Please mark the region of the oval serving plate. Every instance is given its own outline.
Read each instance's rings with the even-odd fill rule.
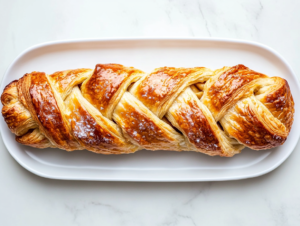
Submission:
[[[269,172],[277,167],[291,154],[297,143],[300,134],[299,127],[300,121],[298,116],[299,106],[299,99],[295,97],[295,115],[293,127],[286,142],[280,147],[264,151],[256,151],[245,148],[242,153],[231,158],[212,157],[193,152],[143,151],[128,155],[112,156],[99,155],[86,151],[67,152],[59,149],[37,149],[21,145],[16,142],[14,136],[9,130],[2,117],[0,121],[1,136],[9,152],[24,168],[42,177],[57,179],[72,180],[125,181],[213,181],[242,179],[259,176]],[[254,42],[220,39],[178,38],[132,38],[128,39],[110,39],[62,41],[41,44],[30,48],[21,54],[11,65],[5,74],[1,86],[1,92],[8,83],[19,78],[29,71],[40,71],[51,73],[61,70],[81,68],[83,67],[92,68],[98,63],[118,63],[128,66],[133,66],[146,72],[162,66],[189,67],[203,66],[213,69],[239,64],[243,64],[256,71],[272,76],[284,77],[288,81],[294,97],[300,96],[300,92],[298,80],[288,64],[278,53],[268,47]]]

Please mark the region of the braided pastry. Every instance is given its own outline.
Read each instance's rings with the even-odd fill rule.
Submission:
[[[212,156],[216,155],[230,157],[238,153],[246,146],[255,150],[269,149],[283,144],[287,138],[293,122],[294,108],[293,98],[287,81],[278,77],[270,77],[252,70],[242,65],[231,67],[226,67],[213,71],[204,67],[186,68],[161,67],[148,74],[132,67],[127,67],[117,64],[99,64],[93,69],[83,69],[60,71],[50,75],[40,72],[25,74],[22,78],[7,85],[2,93],[1,100],[3,105],[2,114],[9,128],[16,136],[16,142],[38,148],[45,148],[49,147],[64,149],[68,151],[86,149],[93,152],[105,154],[114,154],[133,153],[140,149],[159,150],[190,151],[201,152]]]

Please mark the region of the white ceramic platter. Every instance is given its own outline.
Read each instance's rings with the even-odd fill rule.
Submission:
[[[187,152],[149,151],[140,151],[134,154],[115,156],[98,155],[87,151],[75,151],[70,153],[59,149],[37,149],[21,145],[15,142],[15,137],[9,130],[2,117],[0,123],[2,138],[9,152],[24,168],[40,176],[48,178],[70,180],[126,181],[209,181],[232,180],[254,177],[267,173],[279,166],[291,153],[295,147],[299,137],[299,99],[294,97],[300,96],[299,85],[296,77],[290,67],[280,55],[267,47],[253,42],[218,39],[166,39],[154,38],[148,39],[133,38],[129,39],[112,39],[65,41],[48,43],[35,46],[22,53],[11,65],[4,76],[1,86],[1,92],[8,83],[21,77],[27,72],[40,71],[50,73],[60,70],[80,68],[93,68],[98,63],[118,63],[128,66],[133,66],[146,72],[162,66],[187,67],[203,66],[215,69],[225,66],[232,66],[238,64],[243,64],[256,71],[264,73],[270,76],[279,76],[285,78],[289,83],[295,102],[295,117],[293,127],[287,140],[281,147],[259,152],[245,148],[242,153],[231,158],[210,157],[200,153]]]

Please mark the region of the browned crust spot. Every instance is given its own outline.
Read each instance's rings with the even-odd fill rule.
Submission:
[[[73,106],[71,109],[71,113],[69,119],[71,122],[72,131],[74,136],[78,141],[86,146],[101,150],[106,149],[110,150],[112,149],[116,149],[122,145],[121,142],[108,131],[102,128],[90,114],[87,110],[83,108],[75,97],[72,101]]]
[[[169,146],[170,146],[170,142],[161,129],[150,119],[147,116],[140,112],[130,105],[123,102],[124,108],[118,113],[122,119],[123,124],[122,127],[126,132],[128,136],[129,136],[140,145],[151,150],[159,145],[160,149],[163,150]]]
[[[59,108],[50,85],[46,77],[45,73],[39,72],[33,72],[31,75],[31,83],[29,91],[32,100],[32,104],[36,113],[38,119],[42,125],[55,142],[68,150],[69,147],[74,141],[69,132],[64,122]]]
[[[277,90],[274,92],[269,94],[262,100],[261,100],[264,105],[269,109],[271,113],[283,123],[286,127],[289,132],[290,130],[293,122],[294,110],[294,104],[293,97],[292,97],[289,85],[287,81],[283,79],[284,81],[283,85]]]
[[[238,90],[255,79],[267,77],[266,75],[256,72],[243,65],[239,64],[229,69],[222,74],[209,89],[207,92],[208,96],[213,100],[211,103],[213,108],[218,111],[222,110],[221,109]]]
[[[119,64],[97,64],[93,74],[87,82],[85,86],[86,87],[83,93],[84,97],[94,106],[102,112],[104,112],[110,104],[110,102],[114,95],[125,80],[129,77],[134,73],[138,73],[138,72],[142,73],[142,71],[136,69],[131,67],[125,67]]]
[[[231,120],[235,121],[239,126],[239,128],[232,127],[228,130],[229,134],[235,138],[240,142],[252,149],[259,150],[272,148],[281,145],[285,142],[286,138],[275,134],[271,133],[258,118],[253,110],[248,106],[243,109],[236,106],[237,115],[231,116]]]
[[[203,150],[209,151],[216,152],[216,154],[221,154],[222,152],[219,141],[205,116],[194,100],[192,100],[187,103],[185,102],[181,104],[179,109],[173,117],[174,117],[181,129],[187,137],[190,142],[195,145],[196,148]]]
[[[137,90],[134,95],[147,106],[152,108],[156,108],[163,103],[166,98],[176,92],[183,79],[200,69],[200,67],[196,68],[184,68],[166,67],[162,67],[157,70],[146,77],[137,88]]]

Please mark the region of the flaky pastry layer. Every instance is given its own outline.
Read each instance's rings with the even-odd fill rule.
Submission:
[[[255,150],[261,150],[276,147],[284,143],[291,129],[294,113],[294,101],[287,81],[278,77],[271,77],[254,71],[243,65],[222,68],[214,71],[204,67],[186,68],[163,67],[155,69],[152,73],[146,73],[140,70],[118,64],[97,64],[95,69],[81,69],[61,71],[49,75],[43,72],[33,72],[26,74],[18,80],[12,82],[6,86],[1,96],[1,100],[3,105],[2,114],[9,128],[16,136],[16,142],[38,148],[59,148],[69,151],[85,149],[96,153],[109,154],[116,154],[133,153],[141,149],[179,151],[192,151],[204,153],[213,156],[221,156],[230,157],[241,152],[245,146]]]

